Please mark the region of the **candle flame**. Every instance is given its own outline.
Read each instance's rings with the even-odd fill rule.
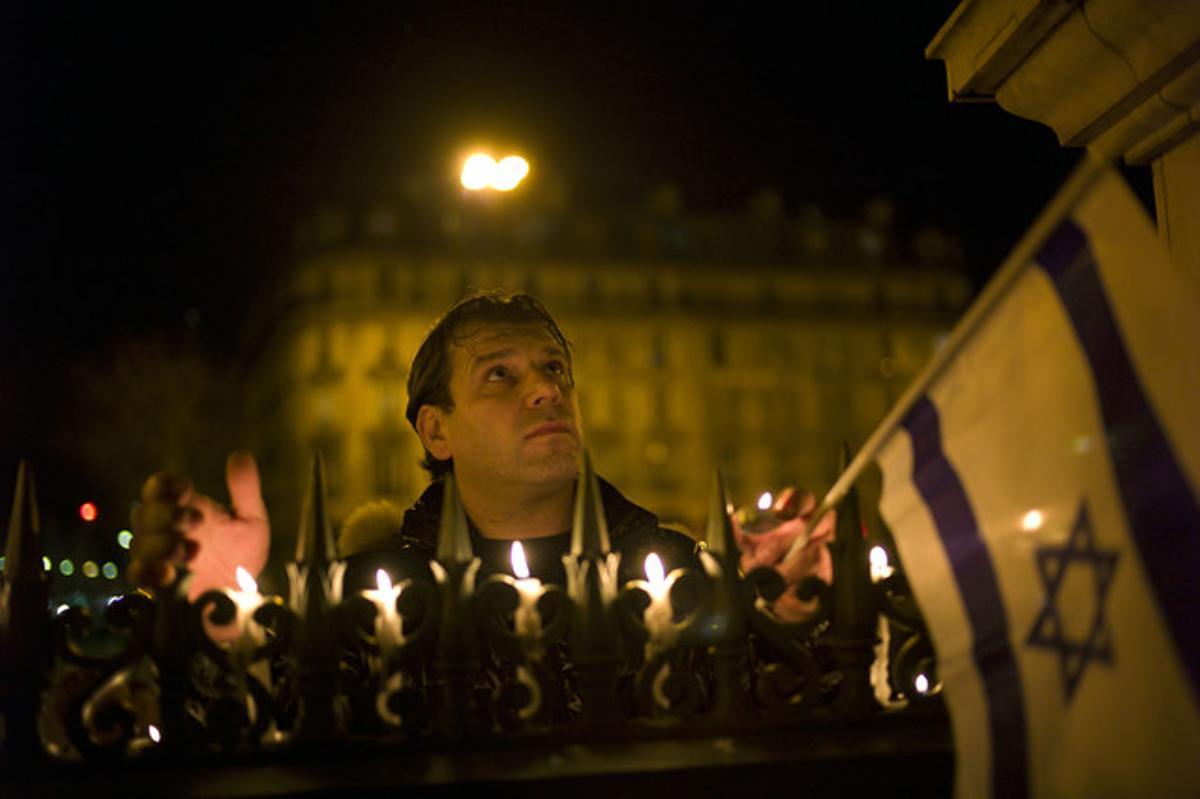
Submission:
[[[377,587],[380,592],[386,594],[391,592],[393,588],[393,584],[388,573],[383,569],[381,568],[377,570]]]
[[[650,553],[646,558],[644,566],[646,576],[649,582],[657,586],[662,585],[665,581],[665,571],[661,560],[656,553]]]
[[[530,577],[530,573],[523,547],[520,541],[514,541],[511,548],[511,559],[514,575],[520,579],[526,579]]]
[[[148,725],[148,734],[151,740],[155,743],[159,743],[161,739],[161,735],[157,727],[153,725]]]
[[[243,592],[250,593],[258,593],[258,588],[257,583],[248,571],[239,565],[236,570],[236,579],[239,587]]]
[[[888,555],[886,550],[881,546],[874,546],[869,552],[869,567],[871,582],[877,582],[886,579],[894,573],[894,568],[890,566]]]
[[[919,693],[924,694],[928,693],[930,686],[928,677],[924,674],[918,674],[914,682],[914,686]]]
[[[757,506],[759,510],[765,511],[770,508],[774,501],[772,493],[769,491],[764,491],[757,500]]]

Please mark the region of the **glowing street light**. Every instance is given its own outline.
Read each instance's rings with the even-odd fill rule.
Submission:
[[[460,175],[460,181],[465,190],[478,191],[490,188],[499,191],[510,191],[520,184],[530,171],[529,163],[519,155],[510,155],[503,158],[498,162],[490,155],[483,153],[474,153],[465,160]]]
[[[491,156],[480,153],[471,155],[465,160],[460,177],[463,187],[473,192],[487,188],[491,182],[497,166],[496,162]]]
[[[491,182],[492,188],[501,191],[509,191],[515,188],[529,173],[529,163],[523,158],[516,155],[511,155],[502,159],[497,165]]]

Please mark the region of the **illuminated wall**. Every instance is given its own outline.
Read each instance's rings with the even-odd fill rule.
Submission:
[[[738,502],[763,488],[793,483],[823,489],[834,475],[840,442],[861,443],[926,361],[967,302],[969,287],[960,271],[876,261],[841,267],[729,262],[708,264],[473,256],[420,258],[390,247],[344,246],[302,258],[285,290],[262,356],[264,380],[259,393],[263,456],[276,480],[267,493],[298,497],[312,447],[326,456],[334,523],[360,503],[379,496],[409,504],[428,482],[418,464],[421,446],[403,416],[407,367],[425,331],[469,287],[531,290],[554,312],[573,343],[586,437],[600,472],[665,520],[701,524],[713,468],[722,463]]]

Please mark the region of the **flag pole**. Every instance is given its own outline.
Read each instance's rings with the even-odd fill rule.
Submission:
[[[809,519],[808,530],[814,530],[817,522],[841,502],[867,465],[877,456],[880,449],[915,403],[940,376],[998,302],[1009,290],[1046,240],[1079,199],[1109,167],[1110,159],[1089,149],[1058,192],[1018,242],[1007,258],[931,360],[876,428],[830,488]],[[795,539],[785,558],[790,558],[808,542],[806,534]]]

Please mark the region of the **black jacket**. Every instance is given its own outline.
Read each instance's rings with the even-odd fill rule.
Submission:
[[[435,555],[444,484],[435,480],[404,514],[402,525],[386,547],[349,556],[344,588],[348,592],[374,587],[376,569],[385,567],[393,581],[430,573],[428,563]],[[652,552],[658,553],[667,571],[694,562],[695,543],[689,536],[660,527],[656,515],[628,500],[606,480],[598,479],[612,550],[620,554],[620,582],[643,577],[645,557]],[[531,573],[544,581],[563,585],[565,580],[561,557],[569,552],[570,530],[554,536],[523,540],[523,544]],[[510,554],[511,542],[486,539],[469,523],[473,550],[481,560],[480,576],[498,572],[511,573]]]

